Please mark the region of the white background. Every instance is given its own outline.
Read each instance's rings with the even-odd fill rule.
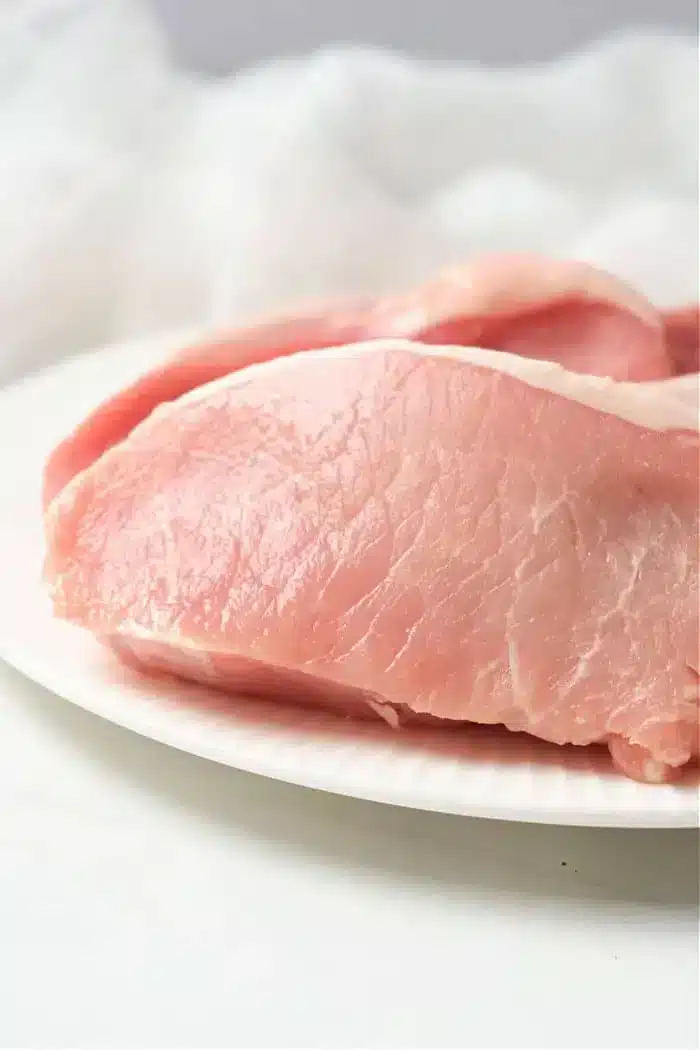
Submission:
[[[696,832],[623,832],[504,824],[409,812],[296,789],[219,767],[141,739],[70,706],[0,667],[0,1047],[308,1047],[692,1048],[698,1046],[698,845]]]

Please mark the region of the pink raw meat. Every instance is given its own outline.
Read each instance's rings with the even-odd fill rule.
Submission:
[[[617,766],[630,776],[653,783],[669,779],[698,754],[698,426],[696,392],[688,382],[626,383],[587,376],[516,355],[390,340],[296,355],[246,368],[163,406],[65,486],[46,511],[46,574],[56,614],[86,628],[145,671],[164,671],[238,692],[380,712],[393,724],[415,716],[503,725],[561,744],[607,743]]]
[[[190,347],[104,403],[56,449],[45,473],[45,505],[68,481],[122,439],[160,403],[175,400],[189,390],[249,365],[298,352],[390,336],[403,337],[430,344],[475,345],[535,358],[556,360],[572,370],[620,379],[647,380],[666,378],[675,371],[667,349],[662,319],[646,301],[616,279],[584,264],[529,256],[486,256],[471,264],[442,274],[438,279],[406,295],[323,306],[304,315],[265,322],[238,331],[209,344]]]
[[[695,305],[667,312],[663,316],[665,331],[665,339],[671,361],[677,375],[696,373],[700,371],[700,309]]]

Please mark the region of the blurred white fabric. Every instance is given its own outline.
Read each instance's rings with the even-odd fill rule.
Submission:
[[[423,62],[378,51],[337,50],[275,62],[228,79],[210,80],[174,68],[149,7],[136,0],[8,0],[0,11],[0,383],[76,350],[166,329],[227,323],[309,297],[392,290],[424,278],[438,267],[486,250],[539,250],[592,260],[634,283],[660,305],[682,304],[698,296],[698,47],[691,37],[629,32],[551,64],[504,71]]]

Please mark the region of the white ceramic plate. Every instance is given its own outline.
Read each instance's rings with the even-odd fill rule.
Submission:
[[[143,344],[111,348],[77,358],[0,393],[0,478],[3,494],[0,508],[0,657],[40,685],[94,713],[152,739],[211,760],[297,784],[383,802],[431,810],[511,820],[607,826],[672,827],[698,826],[699,795],[697,786],[655,787],[639,785],[613,773],[602,750],[550,748],[524,736],[479,728],[445,731],[395,732],[382,724],[357,725],[333,716],[264,703],[225,698],[199,688],[150,682],[129,672],[82,631],[53,620],[40,581],[42,541],[39,499],[42,462],[54,443],[100,399],[184,341],[182,336]]]

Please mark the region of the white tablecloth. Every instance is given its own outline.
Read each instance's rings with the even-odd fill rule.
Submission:
[[[696,832],[600,832],[484,822],[399,810],[302,790],[221,768],[131,735],[47,694],[0,665],[0,1047],[312,1047],[689,1048],[698,1046],[698,857]]]

